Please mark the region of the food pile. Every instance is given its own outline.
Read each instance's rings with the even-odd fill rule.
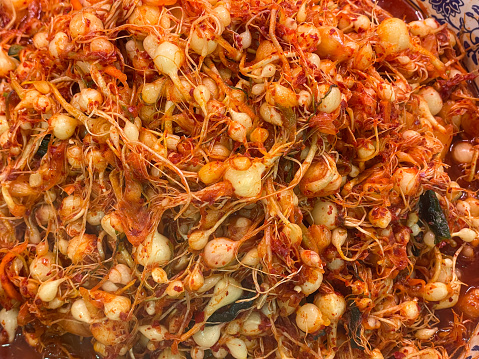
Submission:
[[[106,358],[328,358],[449,358],[463,349],[470,334],[476,302],[465,291],[457,261],[474,260],[479,228],[479,201],[475,194],[479,148],[472,139],[479,134],[478,106],[468,83],[475,77],[460,66],[464,51],[452,31],[431,18],[405,23],[368,0],[340,1],[123,0],[3,1],[0,10],[0,299],[3,342],[13,341],[18,326],[27,342],[41,351],[47,349],[52,338],[68,332],[92,342],[95,353]],[[438,311],[454,311],[453,320],[439,323]],[[452,181],[448,171],[452,165],[458,174]]]

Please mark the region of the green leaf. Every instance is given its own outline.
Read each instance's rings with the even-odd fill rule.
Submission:
[[[256,293],[250,292],[249,291],[240,298],[241,302],[236,302],[230,305],[226,310],[213,313],[206,321],[210,323],[215,322],[229,322],[235,319],[241,310],[247,309],[251,307],[253,301],[242,301],[248,299],[254,297]]]
[[[350,304],[349,328],[350,333],[350,340],[351,348],[356,349],[364,350],[364,348],[361,344],[361,339],[360,341],[361,333],[361,328],[362,314],[354,301],[351,301]]]
[[[451,237],[450,230],[447,221],[446,217],[441,207],[438,199],[434,191],[428,190],[421,195],[419,202],[419,214],[421,219],[426,223],[435,235],[435,240],[436,244],[437,244],[446,239],[450,239]]]
[[[36,153],[37,156],[42,157],[48,152],[48,149],[51,136],[50,134],[47,134],[42,140],[38,149]]]
[[[18,57],[22,49],[24,49],[24,46],[16,44],[14,44],[9,48],[8,53],[9,56],[14,57],[18,59],[19,59]]]

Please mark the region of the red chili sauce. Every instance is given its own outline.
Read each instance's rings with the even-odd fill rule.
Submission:
[[[376,3],[382,8],[387,11],[395,17],[405,20],[407,22],[424,19],[425,10],[418,5],[414,4],[407,0],[377,0]]]
[[[14,342],[11,344],[0,346],[0,358],[3,359],[84,359],[91,359],[100,358],[94,351],[91,342],[91,338],[83,338],[70,334],[59,336],[45,338],[43,345],[45,346],[41,354],[34,348],[29,345],[24,339],[20,331],[15,338]],[[65,353],[68,352],[69,356]]]
[[[19,333],[12,344],[0,346],[0,358],[5,359],[17,359],[19,358],[32,359],[43,358],[35,349],[31,347],[25,342]]]

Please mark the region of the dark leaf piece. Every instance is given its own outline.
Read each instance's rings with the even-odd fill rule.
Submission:
[[[246,294],[241,297],[238,301],[232,304],[225,310],[221,311],[217,311],[210,316],[206,321],[210,323],[215,322],[229,322],[235,319],[241,310],[247,309],[251,307],[253,301],[243,301],[243,300],[251,298],[255,296],[255,293],[251,292],[246,292]]]
[[[357,349],[364,350],[364,348],[361,344],[361,339],[360,341],[361,333],[361,328],[362,314],[354,301],[350,301],[349,329],[351,349]]]
[[[50,140],[51,136],[50,134],[47,134],[42,140],[40,145],[36,153],[37,156],[41,158],[42,157],[47,153]]]
[[[19,59],[18,57],[21,51],[21,50],[25,47],[17,44],[16,44],[14,45],[13,45],[9,48],[8,53],[9,56],[14,57],[18,59]]]
[[[434,191],[428,190],[421,195],[419,202],[419,210],[420,218],[427,223],[429,227],[435,235],[435,240],[437,244],[446,239],[450,239],[451,235],[447,221],[438,199]]]

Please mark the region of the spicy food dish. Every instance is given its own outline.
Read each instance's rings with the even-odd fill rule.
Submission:
[[[467,81],[475,78],[459,64],[464,53],[454,34],[431,18],[405,23],[368,0],[283,2],[212,0],[74,1],[68,2],[46,1],[6,1],[1,7],[0,98],[1,187],[0,318],[4,343],[13,341],[18,326],[28,344],[40,351],[57,350],[56,356],[71,356],[68,344],[52,340],[65,333],[84,338],[101,357],[160,358],[449,358],[461,353],[477,317],[478,291],[467,287],[467,264],[474,266],[479,224],[476,166],[479,150],[474,139],[479,131],[478,106]]]

